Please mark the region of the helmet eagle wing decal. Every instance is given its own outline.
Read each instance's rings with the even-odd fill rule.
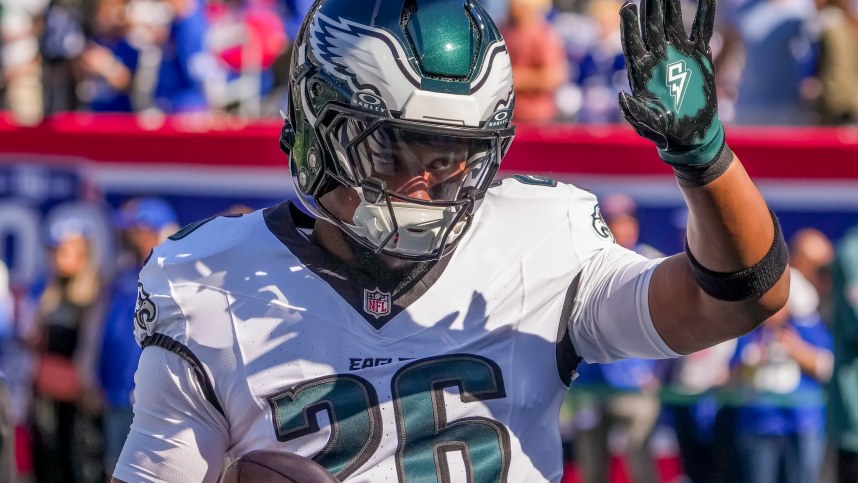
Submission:
[[[370,89],[382,97],[390,109],[401,110],[414,88],[420,86],[419,76],[406,60],[407,56],[401,47],[389,33],[381,29],[359,24],[346,19],[334,20],[318,11],[311,25],[310,36],[310,45],[312,53],[327,72],[350,83],[354,91]]]

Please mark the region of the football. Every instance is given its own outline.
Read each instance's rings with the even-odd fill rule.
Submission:
[[[228,467],[221,479],[221,483],[241,483],[260,482],[283,483],[339,483],[337,479],[323,467],[310,459],[292,453],[263,450],[257,450],[244,455]]]

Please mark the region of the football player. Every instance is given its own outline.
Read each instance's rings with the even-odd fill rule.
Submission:
[[[631,91],[619,98],[624,113],[638,134],[656,143],[660,157],[673,168],[689,210],[686,252],[652,261],[614,244],[591,192],[534,175],[492,181],[514,135],[509,123],[514,101],[509,57],[501,35],[475,0],[317,0],[305,20],[295,43],[287,121],[281,136],[303,211],[289,202],[239,217],[220,217],[193,224],[156,249],[141,273],[135,333],[144,349],[136,377],[134,424],[113,477],[126,481],[216,481],[225,463],[255,450],[281,451],[312,458],[342,481],[558,481],[562,472],[557,413],[580,359],[601,363],[626,357],[665,358],[693,352],[747,332],[784,305],[788,289],[787,257],[778,222],[726,143],[717,111],[709,41],[714,17],[714,0],[701,0],[690,37],[683,29],[678,0],[644,0],[640,9],[630,2],[620,10]]]

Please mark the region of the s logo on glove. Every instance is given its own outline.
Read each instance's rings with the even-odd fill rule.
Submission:
[[[667,65],[667,84],[674,99],[674,111],[679,111],[686,91],[688,79],[692,72],[686,68],[685,61],[681,60]]]
[[[632,94],[620,92],[620,106],[626,118],[639,134],[655,143],[663,160],[674,166],[705,166],[713,162],[724,146],[724,132],[718,117],[714,73],[709,46],[714,20],[714,0],[700,0],[690,39],[686,34],[681,18],[679,0],[640,0],[643,16],[639,17],[637,5],[628,2],[620,10],[623,47]]]

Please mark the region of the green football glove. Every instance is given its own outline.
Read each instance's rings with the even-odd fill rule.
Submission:
[[[623,49],[632,93],[620,92],[619,102],[624,115],[639,135],[654,142],[662,159],[679,170],[697,170],[713,164],[722,152],[725,145],[724,131],[717,114],[717,102],[713,67],[709,42],[713,30],[715,7],[715,0],[700,0],[690,39],[683,26],[679,0],[641,0],[643,15],[639,20],[638,7],[629,1],[620,10]]]

